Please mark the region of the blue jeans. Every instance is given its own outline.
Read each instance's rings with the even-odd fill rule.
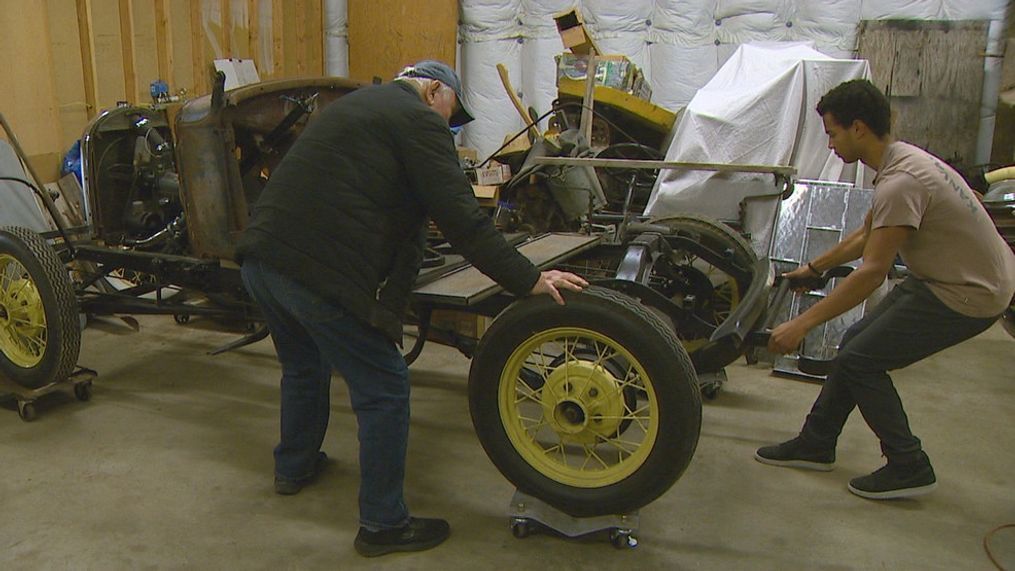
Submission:
[[[867,315],[848,329],[841,342],[839,352],[801,431],[802,439],[811,446],[834,449],[844,424],[854,408],[858,408],[864,419],[880,440],[883,453],[889,461],[903,464],[921,459],[921,442],[911,431],[906,414],[888,371],[902,368],[983,332],[996,321],[998,317],[984,318],[969,317],[958,313],[943,304],[922,282],[910,277],[896,287]]]
[[[361,474],[359,498],[360,524],[372,530],[400,527],[409,520],[403,490],[409,422],[409,386],[407,365],[396,346],[378,330],[365,324],[291,279],[255,259],[244,260],[241,272],[243,282],[263,313],[282,367],[281,392],[281,439],[274,451],[276,477],[297,480],[312,475],[327,428],[330,409],[330,381],[332,368],[340,373],[348,386],[352,407],[357,417]]]

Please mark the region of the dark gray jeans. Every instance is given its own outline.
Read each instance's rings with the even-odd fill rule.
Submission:
[[[902,368],[975,336],[990,327],[998,318],[970,318],[948,308],[922,282],[910,277],[891,291],[884,300],[845,333],[830,373],[801,430],[801,436],[807,444],[817,447],[834,449],[844,424],[854,407],[858,408],[867,423],[880,440],[883,453],[892,463],[908,463],[921,457],[921,441],[911,433],[906,414],[888,371]]]

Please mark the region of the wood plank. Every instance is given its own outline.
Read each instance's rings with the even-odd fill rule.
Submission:
[[[91,0],[92,32],[94,38],[95,76],[99,110],[115,107],[118,102],[126,99],[126,87],[123,82],[124,74],[124,66],[118,2]]]
[[[253,60],[255,67],[260,74],[264,73],[261,66],[262,62],[260,44],[261,39],[260,30],[260,4],[259,0],[247,0],[247,27],[249,40],[250,52],[249,57]]]
[[[285,20],[286,20],[283,0],[272,0],[272,11],[271,15],[272,19],[272,63],[271,78],[279,78],[285,76]]]
[[[157,33],[157,21],[155,0],[132,0],[134,49],[134,64],[136,72],[137,103],[146,104],[150,101],[150,84],[157,79],[165,79],[159,72],[159,51],[161,47],[156,37]]]
[[[119,13],[120,38],[125,100],[135,105],[138,101],[137,74],[135,60],[135,48],[133,4],[132,0],[119,0],[118,5]]]
[[[205,35],[203,25],[202,0],[190,0],[191,43],[192,49],[192,64],[195,95],[208,93],[210,81],[208,67],[209,63],[205,58]]]
[[[913,143],[960,167],[971,167],[975,156],[983,80],[983,72],[988,23],[984,21],[884,21],[862,21],[859,42],[859,54],[871,63],[873,82],[890,96],[893,110],[893,133],[897,138]]]
[[[43,1],[22,4],[19,9],[0,12],[0,53],[18,55],[0,59],[0,109],[28,157],[62,152],[62,133],[57,112],[57,102],[54,85],[52,57],[48,42],[43,43],[38,49],[26,49],[26,46],[40,45],[39,38],[47,38],[50,30],[47,4]],[[50,172],[40,173],[45,183],[56,179]],[[0,128],[0,138],[6,137]]]
[[[308,0],[307,20],[308,24],[308,58],[307,70],[309,74],[316,76],[322,76],[326,74],[325,61],[325,41],[324,30],[325,26],[323,0]]]
[[[191,30],[190,0],[168,0],[168,14],[170,23],[168,27],[169,35],[172,40],[172,65],[175,82],[170,84],[170,89],[174,92],[182,89],[188,94],[193,95],[198,93],[195,87],[195,79],[193,61],[193,40]]]
[[[467,266],[459,270],[413,290],[414,301],[466,306],[471,306],[503,290],[500,286],[473,266]],[[549,234],[535,239],[518,247],[518,251],[541,269],[547,269],[567,258],[597,245],[602,237],[597,236],[562,234]]]
[[[230,0],[220,0],[220,11],[222,35],[222,42],[221,46],[223,53],[221,54],[223,58],[229,58],[233,57],[232,24],[232,19],[231,4]]]
[[[76,10],[68,10],[66,0],[47,0],[48,30],[48,43],[52,57],[52,73],[53,87],[59,118],[61,137],[60,148],[66,149],[80,137],[89,117],[85,94],[85,86],[79,32],[79,23]]]
[[[308,67],[307,56],[307,51],[308,35],[307,30],[308,24],[306,16],[308,0],[296,0],[296,13],[299,15],[295,19],[296,55],[296,65],[295,70],[297,76],[306,76]]]
[[[454,67],[457,46],[458,2],[454,0],[435,0],[428,2],[403,2],[399,0],[348,0],[349,73],[351,78],[369,82],[374,76],[390,79],[407,64],[423,59],[439,59]]]
[[[95,73],[95,54],[94,39],[92,31],[92,21],[91,0],[76,0],[76,8],[79,26],[79,36],[85,95],[85,99],[88,117],[92,118],[96,115],[98,108],[98,94]]]
[[[157,49],[157,66],[159,78],[167,82],[171,89],[177,88],[177,79],[174,67],[174,56],[172,26],[170,12],[171,7],[167,0],[155,0],[154,8],[156,49]]]

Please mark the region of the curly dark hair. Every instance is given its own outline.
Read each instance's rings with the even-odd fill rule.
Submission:
[[[883,137],[890,133],[890,120],[891,112],[889,100],[879,89],[868,80],[858,79],[843,82],[826,93],[820,100],[816,108],[817,112],[823,116],[830,112],[838,124],[849,127],[856,119],[862,121],[879,137]]]

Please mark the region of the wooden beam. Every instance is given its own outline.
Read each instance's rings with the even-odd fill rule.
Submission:
[[[220,13],[222,25],[222,43],[223,57],[228,58],[233,57],[232,42],[232,21],[231,4],[230,0],[220,0]]]
[[[194,78],[194,85],[195,95],[207,94],[209,90],[209,76],[205,63],[204,31],[201,5],[203,0],[190,0],[191,35],[192,51],[192,62]]]
[[[157,56],[157,63],[159,78],[166,82],[174,89],[178,87],[173,64],[173,45],[169,0],[155,0],[155,36]]]
[[[312,75],[324,76],[326,68],[325,63],[325,21],[323,0],[309,0],[310,5],[309,8],[308,19],[310,27],[310,34],[309,57],[310,63],[309,70]]]
[[[250,51],[250,57],[259,73],[264,73],[261,68],[260,47],[260,31],[259,0],[247,0],[247,13],[248,19],[247,23]]]
[[[285,5],[284,0],[272,0],[272,60],[273,64],[272,77],[277,78],[285,75],[285,63],[284,59],[285,55],[284,44]]]
[[[307,47],[308,43],[307,32],[307,0],[298,0],[297,4],[296,31],[296,72],[298,76],[306,76],[308,65],[307,58]]]
[[[98,98],[97,85],[95,79],[95,70],[96,66],[94,54],[94,39],[92,31],[91,0],[76,0],[76,6],[78,19],[85,97],[88,118],[90,119],[96,115]]]
[[[123,62],[123,75],[125,99],[132,104],[137,103],[137,74],[135,60],[135,45],[132,0],[119,0],[119,16],[122,62]]]

